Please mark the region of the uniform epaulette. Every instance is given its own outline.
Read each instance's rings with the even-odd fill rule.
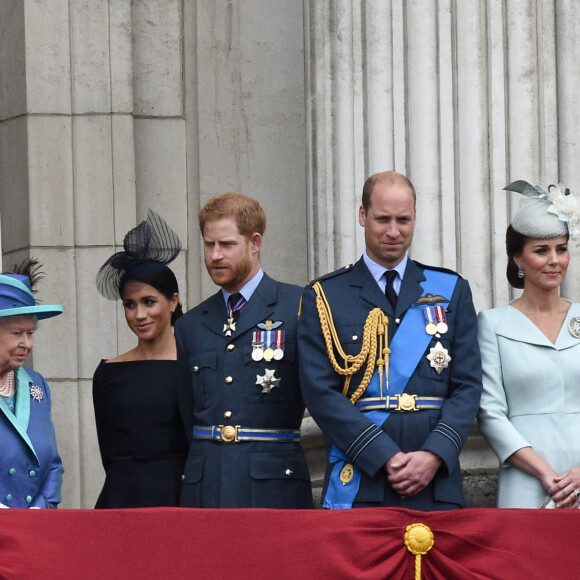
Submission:
[[[463,279],[463,277],[460,273],[453,270],[447,268],[428,265],[423,264],[415,260],[412,261],[419,267],[423,269],[428,269],[441,272],[459,276],[459,277]]]
[[[314,279],[309,282],[308,286],[311,287],[314,283],[323,281],[343,274],[350,271],[354,267],[354,263],[348,265],[331,272],[318,277]]]

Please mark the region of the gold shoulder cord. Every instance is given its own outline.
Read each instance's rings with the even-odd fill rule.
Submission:
[[[349,389],[351,377],[358,372],[366,361],[367,365],[360,385],[350,397],[350,401],[354,404],[365,392],[373,375],[375,366],[378,368],[380,385],[383,385],[383,372],[388,385],[388,369],[390,350],[388,346],[388,318],[379,307],[369,312],[364,326],[361,350],[358,355],[349,355],[345,353],[340,343],[333,320],[330,306],[320,283],[316,282],[313,286],[316,296],[316,304],[319,316],[322,332],[326,345],[328,355],[335,372],[346,377],[342,393],[346,396]],[[335,356],[335,350],[344,361],[344,366],[340,366]],[[379,355],[377,360],[377,351]]]

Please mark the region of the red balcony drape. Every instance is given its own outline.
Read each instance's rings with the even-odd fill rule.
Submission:
[[[572,579],[580,577],[580,511],[472,509],[449,512],[419,512],[401,509],[364,509],[345,511],[260,510],[256,509],[206,510],[166,508],[128,510],[0,510],[0,579],[7,579],[168,579],[290,579],[294,580],[341,579],[414,579],[415,558],[404,545],[405,528],[410,524],[423,523],[434,533],[434,546],[421,560],[421,578],[442,580],[467,579]]]

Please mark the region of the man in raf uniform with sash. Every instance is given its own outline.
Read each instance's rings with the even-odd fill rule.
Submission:
[[[296,335],[301,288],[274,281],[261,270],[260,252],[267,219],[258,202],[242,194],[226,193],[210,199],[198,214],[204,245],[205,264],[212,279],[222,289],[179,319],[175,327],[178,356],[178,373],[181,412],[191,443],[182,481],[181,505],[187,507],[237,507],[312,508],[312,495],[308,468],[300,441],[300,427],[304,411],[298,375]]]
[[[482,388],[481,365],[477,339],[477,320],[468,283],[453,271],[421,265],[407,258],[416,222],[414,186],[406,177],[393,171],[372,175],[365,183],[358,221],[365,230],[365,253],[356,264],[324,276],[309,285],[304,292],[299,328],[300,376],[306,406],[328,440],[328,461],[323,492],[323,506],[332,509],[359,507],[390,506],[424,510],[442,510],[463,507],[464,501],[459,455],[477,413]]]

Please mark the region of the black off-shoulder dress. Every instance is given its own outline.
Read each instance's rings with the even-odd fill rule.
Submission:
[[[166,360],[145,360],[139,361],[108,363],[101,361],[93,376],[93,399],[100,452],[106,475],[105,483],[96,504],[95,508],[118,508],[168,506],[178,506],[183,468],[188,449],[188,441],[179,414],[177,392],[176,361]]]

